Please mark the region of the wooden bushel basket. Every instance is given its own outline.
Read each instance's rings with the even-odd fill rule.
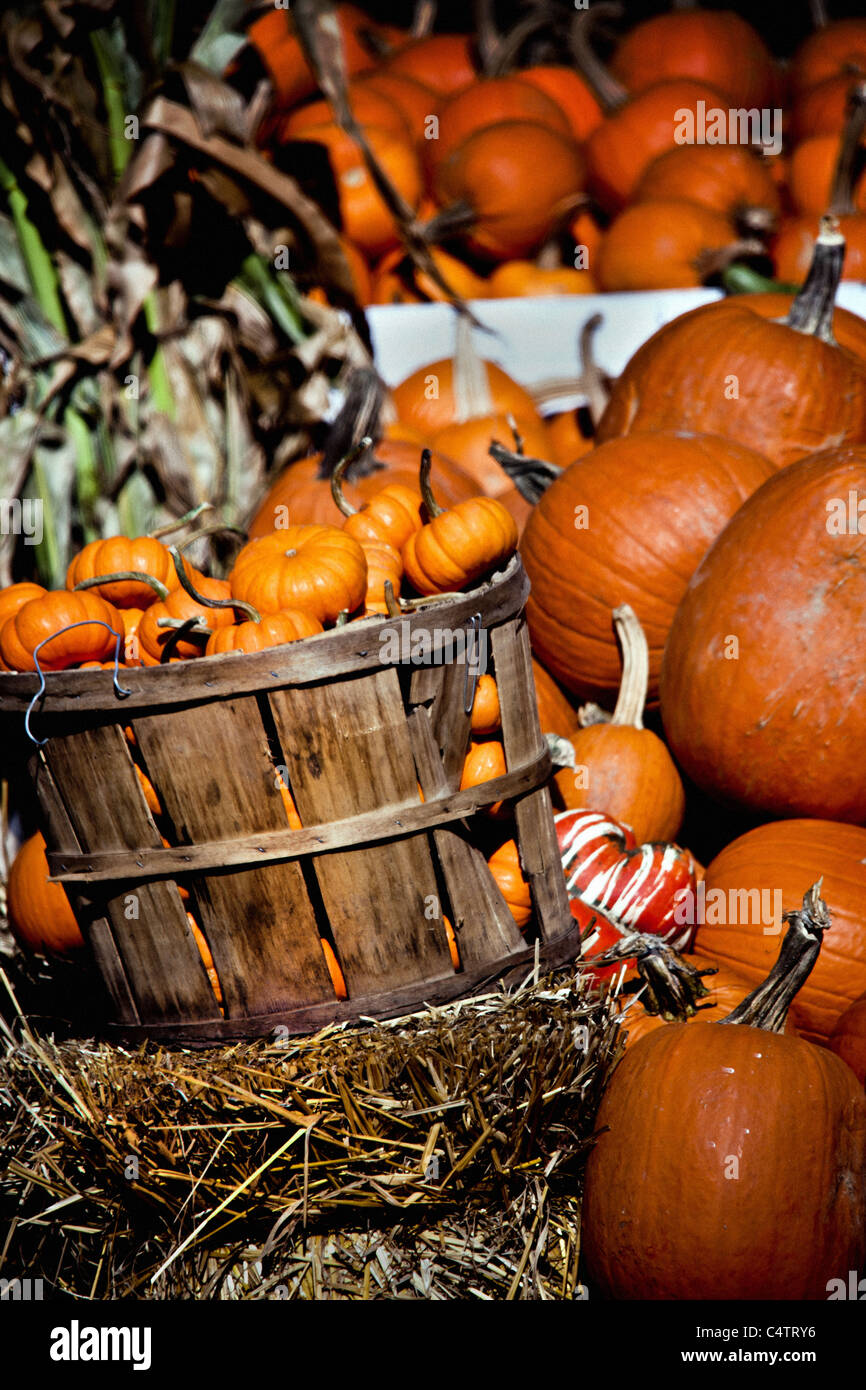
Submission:
[[[281,1024],[294,1034],[315,1031],[329,1022],[397,1014],[469,993],[514,967],[530,967],[537,949],[545,964],[561,963],[580,953],[579,929],[570,914],[547,787],[550,758],[538,721],[524,608],[529,585],[518,556],[504,572],[473,592],[426,606],[402,619],[374,618],[279,648],[119,672],[127,696],[117,696],[108,671],[51,672],[30,717],[34,735],[47,741],[29,759],[53,879],[64,884],[112,999],[115,1030],[130,1038],[150,1037],[190,1045],[270,1033]],[[464,792],[458,790],[469,734],[466,662],[442,661],[455,632],[479,625],[486,631],[487,659],[498,682],[507,775]],[[523,936],[468,831],[480,808],[504,798],[513,801],[522,868],[531,887],[534,915]],[[0,675],[4,739],[24,740],[24,715],[40,684],[33,674]],[[167,849],[148,808],[124,730],[132,727],[142,763],[175,832]],[[210,948],[224,999],[220,1010],[191,931],[181,885]],[[333,944],[349,996],[337,999],[321,947],[323,935]],[[305,828],[289,830],[278,781],[281,767]],[[383,662],[383,631],[398,629],[403,643],[400,665]],[[461,969],[452,966],[443,914],[455,927]],[[432,664],[406,662],[413,640]]]

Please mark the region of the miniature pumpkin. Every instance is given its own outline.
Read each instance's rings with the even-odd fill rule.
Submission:
[[[681,199],[689,200],[728,219],[732,224],[751,223],[759,217],[761,226],[766,227],[780,210],[781,201],[778,189],[766,166],[766,161],[749,147],[734,145],[695,145],[677,146],[661,154],[647,166],[634,193],[635,202]]]
[[[730,11],[717,12],[699,8],[677,8],[671,12],[653,16],[635,25],[618,43],[610,63],[611,73],[632,93],[643,91],[666,79],[689,78],[708,83],[725,97],[722,106],[762,107],[772,104],[775,94],[776,76],[773,58],[757,32],[743,17]]]
[[[464,762],[459,789],[466,790],[506,775],[507,767],[503,744],[498,739],[486,739],[478,741],[471,740]],[[501,817],[505,809],[503,801],[496,801],[483,809],[496,820]]]
[[[48,592],[23,604],[5,623],[0,634],[0,657],[8,670],[35,671],[37,659],[43,670],[62,670],[88,660],[103,660],[115,651],[118,635],[122,638],[123,628],[119,613],[113,606],[97,595],[86,591],[79,593],[58,590]],[[34,658],[36,649],[44,640],[45,644]]]
[[[124,535],[90,542],[74,557],[67,570],[66,587],[72,591],[84,585],[119,609],[132,608],[145,609],[161,597],[160,588],[171,588],[174,581],[174,570],[168,550],[160,541],[149,537],[128,538]],[[151,584],[130,578],[109,582],[107,576],[138,571],[158,582]],[[94,585],[93,581],[100,576],[106,576],[104,582]]]
[[[696,203],[674,198],[635,202],[616,217],[604,236],[595,270],[601,289],[610,292],[691,287],[701,285],[708,276],[719,271],[742,251],[748,250],[748,244],[737,240],[728,218]],[[751,249],[752,254],[760,247],[756,243]]]
[[[603,112],[595,95],[585,80],[571,67],[552,65],[535,64],[512,74],[515,79],[531,84],[543,91],[553,99],[568,119],[573,137],[576,141],[583,142],[603,119]]]
[[[435,178],[435,172],[465,140],[476,132],[504,121],[530,122],[541,125],[572,140],[570,122],[556,102],[537,86],[527,83],[514,74],[501,77],[482,79],[441,102],[438,107],[439,138],[426,142],[425,162],[429,175]]]
[[[406,542],[402,554],[406,577],[420,594],[428,595],[462,589],[498,566],[505,565],[517,546],[517,526],[512,516],[495,498],[477,497],[445,510],[435,501],[430,488],[430,451],[424,450],[420,475],[422,495],[431,520]]]
[[[440,33],[410,40],[387,57],[383,71],[408,75],[439,93],[453,93],[476,82],[478,75],[473,56],[471,38],[463,34]]]
[[[307,638],[323,631],[322,624],[308,613],[295,610],[282,610],[276,613],[266,614],[259,619],[221,627],[212,632],[206,644],[205,655],[215,655],[227,652],[241,651],[249,653]]]
[[[167,600],[157,602],[145,611],[138,625],[139,654],[143,665],[152,666],[161,662],[167,647],[173,659],[195,658],[203,654],[209,629],[230,628],[234,622],[234,614],[231,608],[213,608],[195,600],[181,585],[170,590]],[[195,581],[199,591],[207,599],[224,601],[231,598],[231,588],[227,581],[209,578],[196,572]],[[203,637],[198,642],[192,634],[177,640],[176,635],[178,625],[197,618]]]
[[[23,842],[10,867],[7,885],[7,909],[10,928],[18,943],[42,954],[65,956],[72,954],[85,945],[63,885],[48,880],[49,870],[46,855],[46,843],[41,832],[37,832]]]
[[[462,236],[467,246],[483,258],[502,260],[523,257],[538,249],[551,233],[559,217],[585,186],[585,164],[581,151],[569,136],[529,121],[508,120],[482,128],[466,138],[435,170],[433,189],[436,201],[443,209],[458,206],[471,209],[471,221]]]
[[[493,677],[488,673],[483,673],[478,679],[472,706],[470,727],[473,734],[482,735],[493,733],[501,727],[501,715],[497,685]]]
[[[287,608],[300,608],[323,623],[335,620],[341,611],[353,612],[363,601],[367,582],[367,566],[362,547],[355,539],[336,527],[311,525],[292,526],[248,542],[238,554],[230,578],[231,596],[253,605],[261,613],[275,613]]]

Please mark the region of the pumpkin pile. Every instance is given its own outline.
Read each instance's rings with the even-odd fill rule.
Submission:
[[[623,19],[613,6],[598,3],[576,14],[570,36],[561,30],[547,40],[559,61],[529,62],[519,41],[502,46],[517,58],[482,61],[481,48],[467,35],[441,33],[417,36],[367,20],[352,4],[337,6],[347,77],[347,98],[369,150],[427,240],[430,259],[426,268],[408,252],[393,212],[378,189],[357,143],[343,129],[313,76],[288,10],[261,16],[251,25],[248,37],[271,81],[274,102],[258,138],[277,165],[301,171],[314,146],[329,167],[336,193],[325,201],[339,228],[360,305],[486,298],[688,287],[716,280],[729,266],[744,261],[796,284],[807,271],[819,216],[829,210],[842,217],[848,247],[844,275],[858,280],[866,263],[866,172],[857,156],[866,122],[866,20],[831,21],[805,41],[785,69],[752,26],[738,14],[683,7],[634,24],[616,40],[606,66],[594,50],[600,22]]]

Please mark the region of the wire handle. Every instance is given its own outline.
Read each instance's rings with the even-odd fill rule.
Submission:
[[[467,643],[463,693],[465,714],[471,714],[479,677],[486,671],[486,654],[482,654],[481,648],[482,616],[479,611],[469,616],[468,623],[471,641]]]
[[[38,660],[38,653],[44,645],[76,627],[86,625],[102,625],[116,638],[113,680],[115,690],[118,696],[132,695],[132,691],[120,686],[119,681],[119,657],[120,645],[123,640],[123,634],[116,631],[108,622],[94,618],[82,620],[67,625],[39,642],[32,652],[35,667],[40,679],[40,684],[27,709],[25,716],[25,731],[29,739],[38,747],[44,746],[49,740],[35,738],[30,727],[30,721],[34,707],[46,688],[45,674]]]

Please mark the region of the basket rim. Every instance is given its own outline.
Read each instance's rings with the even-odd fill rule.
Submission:
[[[41,700],[34,706],[43,720],[59,714],[107,713],[119,719],[142,707],[192,705],[235,695],[249,695],[290,685],[302,685],[382,667],[406,664],[384,659],[381,641],[382,630],[399,624],[408,642],[419,632],[443,632],[442,617],[450,619],[452,632],[465,626],[474,613],[479,611],[486,627],[519,615],[525,605],[530,585],[518,551],[504,570],[496,572],[480,587],[400,616],[378,615],[295,642],[253,653],[224,653],[182,662],[149,667],[121,667],[120,674],[130,694],[118,697],[113,682],[107,690],[104,670],[66,670],[45,672]],[[40,690],[40,676],[34,672],[0,672],[0,713],[24,713]],[[430,655],[437,655],[442,648],[433,643]]]

